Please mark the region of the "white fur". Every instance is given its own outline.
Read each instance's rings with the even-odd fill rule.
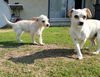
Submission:
[[[46,18],[48,17],[44,15],[40,15],[39,18],[38,16],[36,20],[22,20],[15,23],[13,23],[9,21],[8,20],[5,15],[4,17],[5,19],[9,25],[11,25],[14,30],[15,30],[16,34],[16,38],[19,43],[22,43],[24,41],[20,40],[20,37],[23,31],[25,32],[29,32],[31,36],[32,40],[32,43],[35,44],[36,44],[35,40],[34,42],[36,34],[40,35],[39,36],[39,44],[41,45],[45,44],[42,42],[42,31],[43,31],[45,27],[49,27],[50,25],[48,21],[50,19]],[[44,22],[43,23],[43,21],[44,21]]]
[[[76,47],[75,51],[77,52],[78,58],[78,59],[82,59],[83,57],[81,52],[81,48],[82,48],[87,39],[90,39],[92,44],[91,47],[88,48],[90,48],[95,45],[95,40],[97,34],[98,45],[98,49],[94,52],[92,53],[97,54],[100,52],[100,21],[98,20],[96,20],[84,18],[82,17],[85,16],[89,17],[87,16],[92,14],[86,14],[88,13],[87,10],[89,11],[89,9],[84,8],[86,9],[84,9],[73,9],[69,11],[69,15],[71,16],[71,23],[70,34],[72,38],[74,41]],[[81,43],[79,44],[78,40],[81,40]],[[76,14],[78,17],[79,18],[75,18]],[[81,22],[84,23],[80,25],[79,23]]]

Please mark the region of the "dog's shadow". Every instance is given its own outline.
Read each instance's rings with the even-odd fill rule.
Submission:
[[[32,45],[32,43],[18,43],[14,41],[2,41],[4,42],[0,42],[0,48],[16,48],[23,45]]]
[[[45,50],[37,52],[33,54],[27,56],[23,56],[15,58],[12,58],[14,57],[7,59],[10,60],[16,63],[21,63],[30,64],[34,63],[35,60],[40,59],[49,58],[62,57],[72,58],[74,57],[70,57],[74,54],[73,49],[48,49],[50,50]]]

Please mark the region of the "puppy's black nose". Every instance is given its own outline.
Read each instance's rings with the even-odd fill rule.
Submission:
[[[45,26],[49,27],[51,25],[48,24]]]
[[[85,23],[83,22],[79,22],[79,25],[83,25]]]

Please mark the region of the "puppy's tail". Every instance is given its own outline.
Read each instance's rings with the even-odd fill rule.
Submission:
[[[8,25],[13,26],[16,24],[11,22],[10,22],[4,14],[3,16],[6,21]]]

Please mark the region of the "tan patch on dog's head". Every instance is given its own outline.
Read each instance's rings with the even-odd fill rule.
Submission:
[[[32,17],[32,20],[37,20],[39,18],[37,17]]]
[[[91,13],[90,9],[86,8],[83,9],[86,11],[88,18],[91,18],[92,17],[92,13]]]
[[[74,8],[68,11],[68,16],[71,17],[72,13],[76,10]]]

